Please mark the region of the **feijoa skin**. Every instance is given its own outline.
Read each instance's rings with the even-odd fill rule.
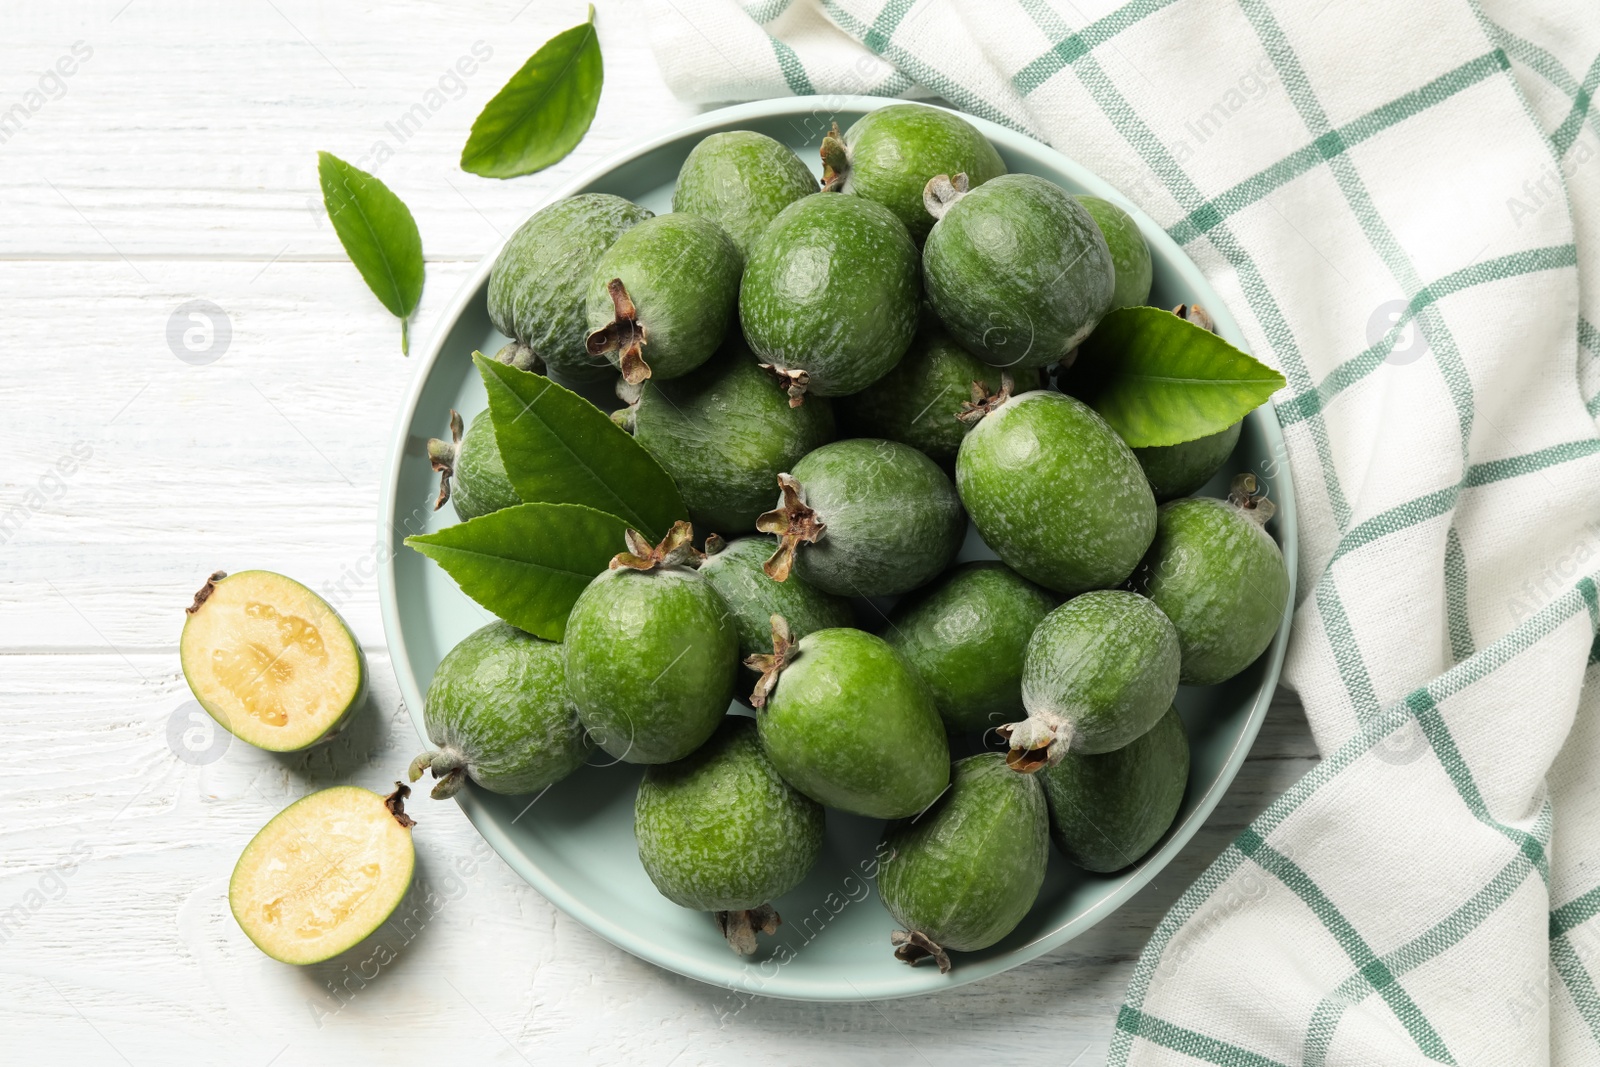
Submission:
[[[1022,369],[1042,367],[1059,361],[1092,331],[1112,305],[1116,274],[1107,242],[1087,209],[1058,187],[1035,175],[1009,173],[963,193],[946,180],[940,204],[930,182],[929,201],[940,215],[925,244],[923,270],[927,298],[948,330],[970,352],[994,366]]]
[[[1079,400],[1059,393],[1036,391],[1005,399],[983,416],[963,442],[956,462],[956,482],[963,503],[986,543],[1013,569],[1040,585],[1066,595],[1120,585],[1137,566],[1155,533],[1157,507],[1148,482],[1132,451],[1099,415]]]
[[[1048,817],[1043,789],[1034,776],[1013,773],[999,753],[984,753],[958,761],[953,768],[951,789],[934,808],[914,820],[891,826],[879,851],[888,856],[879,869],[878,890],[886,909],[905,928],[891,936],[897,958],[909,963],[931,957],[945,973],[951,968],[948,951],[974,951],[989,947],[1008,935],[1031,909],[1043,882],[1048,860]]]
[[[1153,279],[1152,257],[1147,243],[1137,224],[1127,212],[1108,200],[1087,195],[1076,195],[1076,199],[1094,219],[1107,243],[1114,267],[1115,277],[1111,309],[1147,304]]]
[[[929,686],[942,719],[952,733],[977,733],[1012,722],[1026,713],[1020,696],[1024,656],[1033,631],[1057,603],[1058,598],[996,561],[980,561],[962,565],[925,590],[895,606],[885,638]]]
[[[782,581],[791,569],[820,590],[844,596],[888,596],[906,592],[927,582],[944,570],[959,549],[967,520],[951,480],[931,459],[909,446],[892,441],[861,438],[834,442],[806,454],[780,482],[782,493],[777,508],[760,518],[757,528],[781,538],[766,573]]]
[[[794,408],[738,340],[731,338],[710,362],[687,375],[670,381],[647,380],[627,419],[636,440],[659,461],[675,481],[697,529],[732,536],[754,532],[757,518],[771,507],[778,474],[789,470],[804,454],[834,439],[835,421],[831,403],[824,397]]]
[[[822,151],[828,188],[877,202],[894,212],[916,241],[922,241],[935,222],[923,203],[924,186],[935,175],[965,173],[974,187],[1008,171],[993,145],[970,122],[951,112],[919,104],[901,102],[869,112],[850,127],[839,144],[836,137],[825,140]]]
[[[537,792],[567,776],[584,762],[592,748],[565,683],[564,650],[562,644],[544,640],[497,621],[470,634],[449,651],[437,667],[426,694],[424,715],[429,739],[436,748],[413,761],[411,780],[415,781],[426,767],[438,781],[432,795],[439,800],[457,792],[467,777],[493,793],[517,795]]]
[[[1059,763],[1069,750],[1093,755],[1124,747],[1150,729],[1170,706],[1179,684],[1180,644],[1174,624],[1148,599],[1124,590],[1100,590],[1077,596],[1048,614],[1028,640],[1020,690],[1029,718],[1002,730],[1012,744],[1008,760],[1015,769],[1028,772]]]
[[[1179,444],[1132,449],[1145,472],[1157,502],[1161,503],[1188,495],[1203,487],[1234,453],[1243,423],[1238,423],[1217,433]]]
[[[753,658],[750,665],[764,674],[751,703],[758,708],[757,720],[762,746],[784,779],[817,802],[849,813],[878,818],[910,817],[937,799],[948,783],[950,766],[946,734],[926,686],[883,639],[853,628],[820,629],[791,644],[786,632],[775,640],[773,656]]]
[[[679,172],[673,196],[673,211],[704,216],[718,223],[731,237],[744,258],[758,237],[783,209],[801,197],[818,192],[818,180],[791,149],[770,137],[751,131],[728,131],[708,135],[693,148]]]
[[[1169,708],[1150,730],[1122,748],[1094,756],[1070,751],[1055,767],[1046,767],[1034,776],[1042,784],[1049,809],[1051,837],[1064,856],[1077,867],[1096,873],[1112,873],[1136,863],[1160,840],[1174,820],[1185,794],[1190,764],[1190,749],[1182,721],[1175,708]]]
[[[917,251],[902,223],[886,208],[857,196],[806,196],[782,210],[752,247],[740,286],[739,313],[745,339],[763,364],[770,365],[794,402],[803,402],[806,395],[837,396],[858,392],[883,376],[898,362],[912,340],[917,325],[919,287]]]
[[[1001,389],[1001,372],[968,353],[935,322],[925,321],[902,360],[882,378],[863,390],[834,402],[842,425],[850,435],[885,438],[913,446],[947,468],[953,462],[969,427],[957,417],[971,396],[973,382],[980,382],[992,393]]]
[[[618,368],[627,382],[636,384],[650,377],[669,379],[684,375],[706,362],[722,343],[732,320],[738,296],[741,258],[732,239],[715,221],[696,215],[675,212],[645,220],[627,231],[602,255],[591,274],[587,293],[588,351],[591,356],[602,356]]]
[[[435,510],[447,500],[452,501],[458,518],[464,521],[523,502],[509,480],[497,442],[489,410],[486,408],[473,418],[463,432],[461,418],[455,411],[451,412],[451,441],[433,439],[428,442],[428,452],[433,468],[441,474],[440,492],[435,504]]]
[[[1134,588],[1145,595],[1173,621],[1182,650],[1182,682],[1191,685],[1217,684],[1238,674],[1256,660],[1270,644],[1280,624],[1289,595],[1289,576],[1280,548],[1262,526],[1261,510],[1241,508],[1233,502],[1207,498],[1189,498],[1168,503],[1159,510],[1156,538],[1134,578]]]
[[[798,638],[820,629],[854,626],[855,612],[849,600],[820,590],[795,573],[781,583],[766,575],[762,567],[773,551],[773,542],[767,537],[748,537],[735,540],[719,548],[708,543],[708,555],[699,568],[700,576],[716,590],[730,610],[739,640],[739,655],[741,659],[771,650],[771,617],[776,614],[787,619],[794,637]]]
[[[610,365],[602,358],[591,357],[586,350],[587,326],[586,295],[590,277],[601,256],[624,232],[653,213],[621,197],[598,193],[585,193],[555,202],[535,213],[515,232],[500,253],[490,275],[488,298],[489,317],[498,330],[530,349],[557,377],[577,382],[602,380],[611,374]]]
[[[647,571],[621,565],[597,576],[574,603],[564,637],[567,684],[593,742],[614,758],[630,763],[655,764],[681,759],[704,743],[717,728],[731,701],[737,663],[738,637],[729,612],[716,591],[693,570],[682,566],[659,566]]]
[[[634,828],[641,864],[660,893],[684,908],[716,913],[717,922],[735,951],[748,955],[756,949],[754,932],[778,921],[768,903],[801,883],[821,853],[825,823],[823,807],[785,782],[761,747],[754,720],[743,716],[727,716],[707,743],[680,761],[648,767],[636,795]]]

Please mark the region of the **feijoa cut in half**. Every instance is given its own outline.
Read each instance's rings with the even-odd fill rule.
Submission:
[[[229,907],[243,931],[266,955],[285,963],[304,965],[324,961],[357,945],[381,926],[403,899],[412,879],[415,860],[410,819],[403,806],[410,789],[397,781],[395,792],[386,797],[356,786],[332,787],[305,796],[280,812],[245,846],[229,883]]]
[[[523,502],[510,481],[498,445],[489,411],[486,407],[463,429],[462,417],[452,409],[450,418],[451,440],[432,439],[427,443],[431,467],[441,475],[440,491],[434,506],[435,510],[452,500],[457,516],[464,521]]]
[[[767,135],[742,130],[713,133],[699,142],[684,161],[674,189],[673,211],[705,216],[720,224],[734,241],[742,257],[747,256],[754,243],[776,215],[795,200],[818,191],[818,181],[791,149]]]
[[[368,678],[365,659],[352,633],[331,605],[301,584],[274,572],[256,570],[233,573],[215,572],[193,598],[180,639],[180,660],[186,679],[197,701],[221,726],[248,743],[270,751],[297,751],[333,737],[365,698]]]
[[[1122,748],[1095,755],[1069,751],[1061,762],[1038,773],[1049,808],[1052,839],[1068,860],[1080,868],[1097,873],[1111,873],[1136,863],[1157,843],[1171,825],[1183,801],[1189,773],[1190,751],[1183,723],[1175,708],[1169,708],[1151,729]]]
[[[414,783],[427,768],[437,781],[431,795],[439,800],[456,794],[468,777],[490,792],[517,795],[537,792],[567,776],[584,762],[592,747],[565,684],[564,647],[497,621],[468,635],[447,653],[436,669],[426,694],[424,714],[429,740],[437,747],[415,758],[409,776]]]
[[[952,789],[920,817],[891,826],[884,837],[878,891],[889,913],[905,928],[891,935],[896,957],[909,964],[932,958],[943,974],[951,970],[950,951],[974,951],[989,947],[1008,935],[1031,909],[1043,882],[1048,860],[1048,817],[1043,789],[1033,776],[1013,773],[999,753],[985,753],[957,761],[952,770]]]
[[[770,902],[801,882],[820,856],[824,831],[823,807],[785,782],[761,747],[755,722],[745,716],[728,716],[709,741],[683,760],[647,768],[635,800],[635,831],[641,863],[660,892],[679,906],[713,913],[719,929],[735,951],[745,956],[757,951],[756,932],[774,933],[780,919]]]

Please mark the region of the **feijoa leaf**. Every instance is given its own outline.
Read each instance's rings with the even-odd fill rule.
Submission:
[[[594,118],[603,82],[603,62],[594,23],[594,8],[590,4],[588,21],[554,36],[536,51],[486,106],[474,122],[459,162],[464,171],[491,178],[510,178],[539,171],[563,159],[582,139]]]
[[[318,171],[325,207],[340,242],[365,281],[384,307],[401,320],[403,353],[409,354],[409,317],[416,309],[423,289],[425,269],[420,234],[409,208],[379,179],[326,152],[319,152]]]
[[[405,543],[438,563],[469,597],[506,622],[547,640],[561,640],[572,605],[596,574],[606,570],[612,557],[625,548],[626,522],[612,515],[575,504],[526,503],[502,509],[431,533],[408,537]]]
[[[525,502],[580,504],[617,516],[655,542],[662,538],[675,521],[688,518],[687,508],[671,477],[643,447],[588,400],[544,377],[473,353],[485,385],[497,441],[510,482]]]
[[[1078,356],[1063,382],[1065,390],[1092,405],[1131,447],[1166,446],[1190,441],[1228,429],[1285,385],[1285,378],[1216,334],[1158,307],[1137,306],[1118,309],[1107,315],[1080,347]]]

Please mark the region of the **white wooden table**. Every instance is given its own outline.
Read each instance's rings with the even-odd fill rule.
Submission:
[[[418,745],[388,669],[373,577],[377,488],[394,411],[416,366],[398,353],[398,330],[345,259],[319,204],[314,152],[324,148],[375,171],[413,207],[428,256],[428,286],[413,331],[421,339],[471,265],[565,176],[692,113],[662,86],[637,12],[623,0],[600,3],[608,83],[590,135],[570,159],[543,174],[504,183],[469,176],[455,165],[468,127],[482,105],[541,42],[584,15],[578,0],[342,4],[260,0],[211,5],[152,0],[10,1],[0,10],[0,410],[6,460],[0,470],[0,702],[7,770],[0,836],[0,1036],[7,1062],[94,1064],[604,1063],[609,1064],[1101,1062],[1132,962],[1164,910],[1243,825],[1312,764],[1316,753],[1293,698],[1281,699],[1232,791],[1180,860],[1112,919],[1059,951],[987,982],[919,1000],[841,1006],[741,1000],[635,960],[557,911],[495,858],[453,804],[417,803],[419,872],[435,893],[391,963],[364,977],[338,963],[297,970],[261,956],[227,914],[225,880],[248,837],[292,798],[335,781],[382,787],[398,776]],[[284,759],[204,734],[175,654],[185,604],[210,570],[278,569],[333,595],[372,659],[375,702],[356,728],[326,750]],[[174,312],[196,299],[218,307],[212,362],[186,362],[168,336]],[[455,66],[476,47],[492,54],[467,78]]]

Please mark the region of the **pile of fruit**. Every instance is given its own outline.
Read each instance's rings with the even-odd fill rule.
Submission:
[[[1266,650],[1282,619],[1290,582],[1253,475],[1240,474],[1226,500],[1193,496],[1232,455],[1241,419],[1283,380],[1215,335],[1200,307],[1150,308],[1151,256],[1135,222],[1117,206],[1008,169],[977,128],[945,110],[896,103],[823,141],[821,184],[789,148],[757,132],[709,135],[684,160],[668,215],[594,192],[542,208],[506,243],[488,283],[489,315],[511,341],[492,359],[474,355],[490,404],[428,449],[461,524],[410,539],[501,620],[468,636],[439,663],[425,700],[430,749],[409,768],[447,798],[469,781],[494,793],[535,794],[576,770],[597,746],[614,760],[647,765],[634,806],[639,859],[655,886],[677,905],[710,913],[734,950],[750,954],[780,920],[770,903],[802,882],[822,851],[825,807],[887,821],[877,890],[898,923],[894,953],[909,963],[987,947],[1007,936],[1036,902],[1051,843],[1083,870],[1111,873],[1139,861],[1165,834],[1185,797],[1190,750],[1174,701],[1179,684],[1212,685],[1237,675]],[[304,588],[259,571],[207,584],[184,631],[185,668],[203,705],[243,738],[294,749],[324,737],[357,701],[365,671],[343,629],[284,619],[337,618]],[[322,935],[349,914],[304,861],[299,875],[264,863],[275,822],[248,849],[235,878],[235,913],[256,942],[281,959],[306,953],[275,948],[296,921]],[[328,804],[366,813],[374,829],[346,816],[341,855],[393,851],[400,801],[355,791]],[[609,416],[575,392],[611,379],[624,406]],[[362,867],[388,893],[399,859]],[[255,660],[294,667],[280,683]]]

